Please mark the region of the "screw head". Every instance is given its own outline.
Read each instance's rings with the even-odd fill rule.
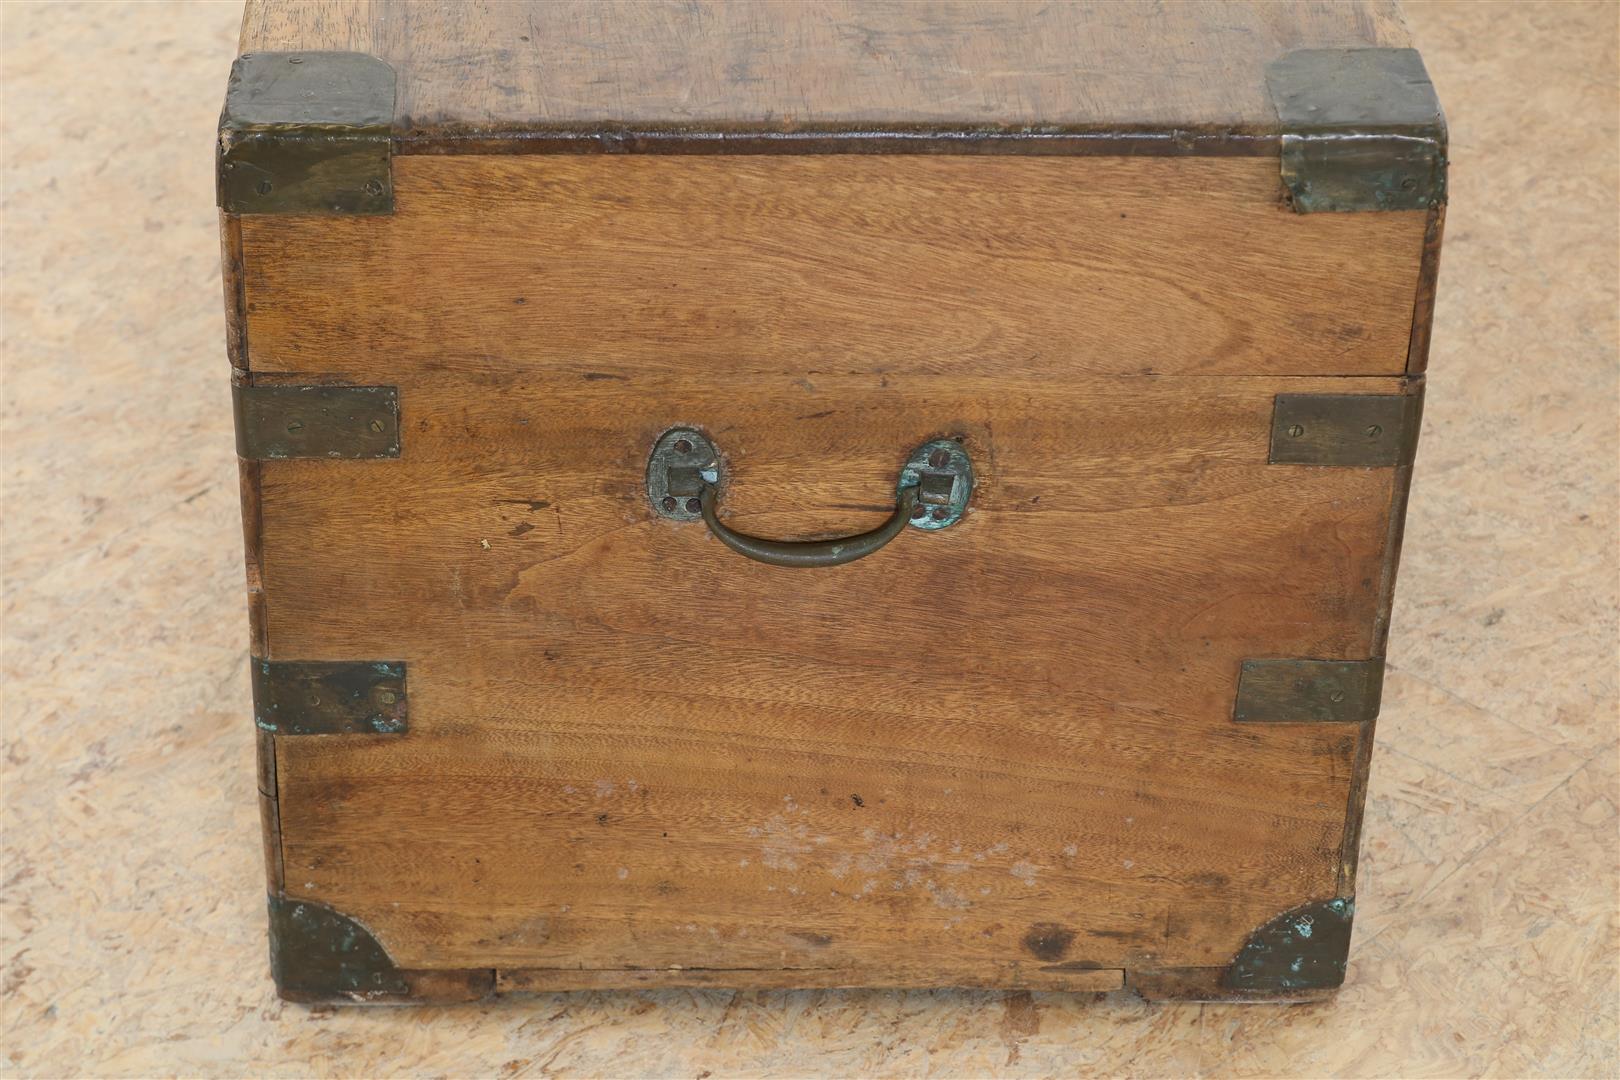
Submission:
[[[396,702],[397,698],[395,694],[391,691],[385,690],[379,693],[379,701],[386,705],[390,705]]]
[[[943,521],[949,516],[949,512],[944,507],[937,507],[931,511],[931,518],[936,521]]]
[[[385,427],[384,423],[379,419],[373,419],[368,424],[369,430],[375,433],[381,433]]]
[[[701,513],[701,503],[700,499],[693,497],[686,500],[686,510],[690,513]]]
[[[296,433],[302,430],[304,426],[303,421],[295,419],[289,422],[286,429],[290,433]]]
[[[677,440],[673,445],[673,449],[679,453],[686,454],[692,450],[692,443],[688,440],[683,438]]]
[[[660,505],[665,512],[673,512],[677,509],[678,503],[676,499],[672,496],[666,496],[661,499]]]
[[[273,186],[270,180],[265,179],[259,181],[256,185],[255,189],[258,194],[262,196],[270,194],[272,190]]]
[[[950,456],[948,451],[943,448],[935,448],[929,455],[927,460],[929,465],[934,468],[943,468],[950,462]]]
[[[1338,703],[1343,701],[1345,697],[1345,693],[1341,690],[1334,690],[1329,696],[1331,702]]]
[[[1374,424],[1368,426],[1365,430],[1365,434],[1370,438],[1376,438],[1381,435],[1382,429],[1380,425]]]
[[[302,57],[295,56],[288,59],[289,64],[300,64],[304,62]]]
[[[368,195],[375,196],[380,196],[383,192],[384,188],[381,180],[375,179],[368,180],[364,186],[364,190]]]
[[[914,506],[911,512],[910,517],[914,520],[922,519],[927,515],[928,511],[926,507],[920,506]]]
[[[1300,438],[1304,433],[1304,429],[1302,425],[1298,424],[1292,424],[1287,430],[1287,434],[1292,438]]]

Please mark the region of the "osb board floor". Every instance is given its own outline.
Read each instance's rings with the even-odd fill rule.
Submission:
[[[1616,6],[1414,5],[1409,15],[1450,114],[1456,163],[1428,401],[1378,735],[1350,983],[1335,1002],[1294,1008],[1145,1004],[1128,995],[841,992],[556,994],[441,1011],[312,1010],[275,1001],[266,972],[236,488],[218,276],[210,140],[239,15],[235,5],[0,6],[4,43],[4,681],[0,1073],[32,1076],[193,1074],[652,1075],[1613,1075],[1617,1073],[1617,413]]]

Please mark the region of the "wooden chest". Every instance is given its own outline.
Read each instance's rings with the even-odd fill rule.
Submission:
[[[1377,2],[1241,6],[1020,3],[249,4],[220,130],[219,191],[243,500],[273,973],[291,1000],[438,1001],[512,990],[649,986],[982,986],[1276,1000],[1323,995],[1345,977],[1361,820],[1399,541],[1418,422],[1444,200],[1445,132],[1434,94],[1395,10]]]

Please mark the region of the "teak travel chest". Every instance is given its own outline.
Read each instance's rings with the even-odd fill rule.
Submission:
[[[1394,7],[1379,3],[251,3],[218,134],[219,197],[243,507],[273,974],[283,996],[299,1001],[446,1001],[516,990],[634,987],[979,986],[1289,1001],[1327,994],[1346,977],[1361,824],[1397,557],[1418,427],[1445,192],[1445,129],[1432,87]]]

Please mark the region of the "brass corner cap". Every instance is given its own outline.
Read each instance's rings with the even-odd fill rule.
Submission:
[[[1269,64],[1265,81],[1281,126],[1281,176],[1290,205],[1298,213],[1412,210],[1436,208],[1446,201],[1446,126],[1437,96],[1418,51],[1407,48],[1295,49]]]
[[[227,212],[246,214],[390,214],[393,210],[391,159],[396,76],[389,64],[367,53],[314,51],[245,53],[234,63],[220,122],[218,158],[218,202]]]
[[[272,895],[268,896],[270,960],[272,975],[283,999],[310,1002],[335,1000],[362,1001],[409,996],[411,986],[373,935],[357,921],[316,902]]]
[[[1223,977],[1223,983],[1228,989],[1270,994],[1336,988],[1344,982],[1354,911],[1353,896],[1314,901],[1283,912],[1256,930],[1246,942]]]

